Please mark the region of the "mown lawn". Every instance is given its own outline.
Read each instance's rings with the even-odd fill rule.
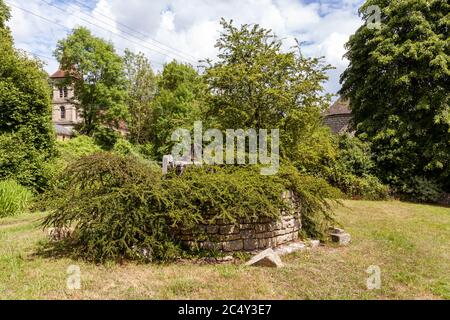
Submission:
[[[44,214],[34,214],[0,220],[0,299],[217,299],[450,299],[450,208],[395,202],[344,201],[344,207],[337,208],[338,219],[352,235],[353,241],[349,247],[342,248],[327,246],[315,250],[298,253],[284,258],[287,267],[280,269],[270,269],[250,268],[237,265],[195,265],[191,264],[145,265],[132,264],[99,266],[66,258],[50,258],[38,253],[46,241],[45,233],[37,227]],[[77,292],[66,288],[67,268],[71,265],[78,265],[81,269],[82,289]],[[381,267],[382,285],[380,290],[369,291],[366,286],[367,268],[372,265]]]

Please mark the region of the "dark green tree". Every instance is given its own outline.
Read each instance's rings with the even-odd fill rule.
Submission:
[[[362,25],[346,44],[347,51],[346,56],[350,61],[350,65],[342,76],[341,81],[343,85],[341,93],[350,99],[358,136],[371,142],[380,177],[385,181],[397,187],[398,191],[410,192],[417,180],[433,182],[450,190],[450,111],[449,107],[450,81],[450,71],[448,66],[450,59],[449,22],[450,4],[445,0],[368,0],[359,10],[364,20],[371,20],[372,13],[369,6],[378,6],[382,12],[380,28],[372,28],[370,24]]]
[[[40,61],[31,58],[25,53],[15,49],[10,31],[6,24],[10,16],[10,9],[0,0],[0,136],[0,179],[12,178],[25,185],[32,187],[37,190],[41,190],[47,186],[47,173],[45,163],[53,156],[55,137],[51,122],[51,92],[48,82],[48,76],[44,70]]]
[[[300,50],[300,45],[288,51],[282,51],[282,42],[272,32],[257,25],[243,25],[239,28],[222,19],[221,23],[224,29],[216,45],[219,50],[217,62],[209,64],[206,69],[206,80],[212,92],[210,116],[214,117],[218,125],[223,129],[280,129],[281,139],[281,150],[284,156],[296,162],[299,167],[314,168],[324,155],[333,153],[333,148],[328,130],[322,126],[321,113],[329,106],[329,96],[323,94],[323,83],[327,78],[325,71],[332,67],[321,64],[321,59],[304,57]]]
[[[122,58],[115,51],[113,45],[100,38],[93,36],[89,30],[83,27],[75,28],[67,38],[59,41],[54,55],[60,63],[62,69],[68,72],[67,82],[74,87],[74,101],[84,120],[79,131],[90,136],[103,127],[119,127],[120,122],[128,120],[129,114],[126,106],[127,90]]]

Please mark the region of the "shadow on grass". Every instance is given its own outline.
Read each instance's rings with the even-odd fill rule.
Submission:
[[[64,240],[56,242],[52,242],[45,240],[47,241],[41,241],[38,243],[37,250],[30,256],[34,258],[57,259],[62,259],[66,258],[76,260],[85,260],[78,254],[76,250],[74,250],[75,244],[70,240]]]
[[[122,256],[112,260],[98,260],[90,259],[83,254],[82,250],[73,239],[67,239],[55,242],[45,240],[38,242],[37,247],[34,252],[30,255],[30,259],[40,258],[49,260],[70,259],[76,261],[80,261],[97,265],[112,263],[122,265],[128,262],[145,265],[152,264],[163,265],[182,264],[187,262],[197,264],[222,264],[223,260],[222,259],[229,256],[229,253],[221,252],[214,250],[199,249],[194,250],[184,247],[180,244],[178,255],[167,259],[168,260],[147,260]],[[235,259],[232,261],[247,261],[250,256],[246,253],[236,253],[231,256]]]

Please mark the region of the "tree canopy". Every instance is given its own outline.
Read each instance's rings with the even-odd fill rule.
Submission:
[[[9,21],[10,17],[11,17],[10,8],[5,4],[3,0],[1,0],[0,3],[0,29],[4,30],[5,28],[6,30],[6,22]]]
[[[444,185],[449,191],[450,157],[450,115],[449,102],[450,84],[449,55],[450,51],[449,30],[449,16],[450,4],[445,0],[405,0],[399,1],[377,0],[368,0],[360,10],[362,16],[365,20],[369,19],[367,8],[374,5],[379,6],[382,12],[381,28],[370,28],[366,25],[361,26],[346,45],[348,51],[346,56],[350,61],[350,65],[343,75],[341,81],[343,85],[341,93],[350,99],[356,129],[359,136],[372,142],[373,149],[381,178],[405,191],[413,178],[420,177]]]
[[[149,61],[142,53],[136,54],[126,49],[124,59],[124,65],[127,82],[127,86],[128,98],[127,103],[130,116],[129,131],[130,129],[130,139],[137,143],[146,143],[150,141],[150,129],[152,118],[152,103],[156,95],[157,89],[156,77]]]
[[[210,114],[221,129],[280,129],[281,137],[281,150],[284,156],[296,161],[298,165],[307,166],[314,163],[325,154],[331,151],[332,147],[327,130],[322,123],[321,114],[329,105],[329,96],[323,93],[323,83],[327,78],[325,71],[332,67],[323,64],[320,58],[307,58],[301,54],[300,45],[287,51],[282,50],[283,43],[272,32],[257,25],[244,25],[237,27],[222,19],[221,23],[224,30],[215,45],[219,50],[218,60],[213,64],[210,60],[206,70],[205,77],[212,93],[210,101]]]
[[[158,78],[158,92],[154,102],[153,113],[153,124],[151,127],[151,133],[155,150],[158,157],[168,154],[173,144],[171,140],[172,133],[179,128],[192,129],[195,121],[200,121],[205,118],[206,110],[205,98],[207,94],[207,88],[202,78],[192,66],[173,61],[165,66]]]
[[[46,72],[43,70],[41,62],[30,57],[24,52],[15,49],[10,31],[6,24],[10,17],[10,9],[0,0],[0,179],[12,178],[24,185],[31,187],[39,191],[46,187],[48,182],[45,164],[54,154],[54,133],[51,121],[51,95]]]
[[[60,63],[62,69],[68,72],[68,82],[74,86],[74,92],[75,96],[73,101],[77,106],[82,115],[83,121],[80,132],[91,135],[102,126],[118,127],[121,120],[127,120],[129,116],[126,104],[126,81],[122,59],[115,51],[113,45],[100,38],[93,36],[89,30],[82,26],[73,30],[67,38],[59,41],[54,55]]]

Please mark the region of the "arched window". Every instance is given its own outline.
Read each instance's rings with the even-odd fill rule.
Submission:
[[[65,106],[61,106],[60,109],[60,117],[61,119],[65,119],[66,117],[66,110]]]
[[[60,98],[64,98],[62,97],[67,98],[68,96],[68,88],[66,87],[61,87],[60,89],[59,87],[59,92]]]

